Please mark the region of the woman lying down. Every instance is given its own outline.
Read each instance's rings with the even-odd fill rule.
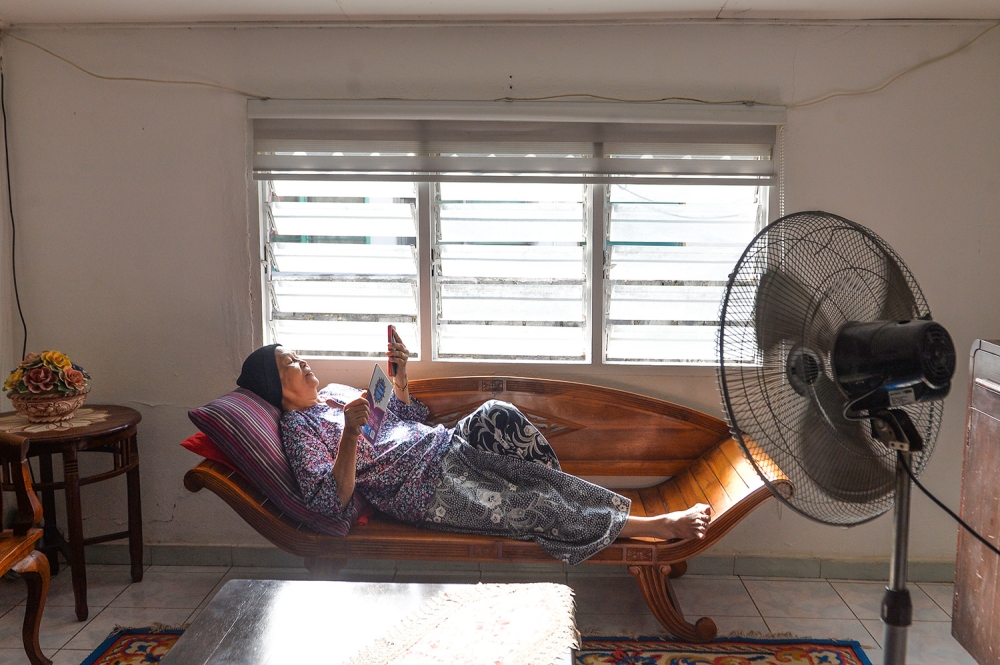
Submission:
[[[359,495],[379,510],[403,522],[428,528],[536,541],[547,552],[566,563],[578,564],[621,537],[651,537],[665,540],[703,538],[709,521],[710,507],[700,503],[687,510],[647,517],[629,516],[630,499],[561,471],[557,456],[541,433],[512,404],[490,399],[451,428],[425,425],[428,408],[408,393],[406,346],[392,341],[387,352],[389,363],[398,363],[390,402],[374,446],[359,437],[370,411],[365,395],[344,405],[329,398],[336,385],[318,391],[319,381],[305,361],[278,345],[263,346],[246,358],[237,384],[282,409],[281,431],[284,450],[307,505],[316,512],[351,525],[362,510]]]

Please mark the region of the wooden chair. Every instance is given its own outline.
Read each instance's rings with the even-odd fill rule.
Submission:
[[[4,484],[13,484],[17,505],[17,516],[12,527],[0,533],[0,575],[14,569],[26,582],[28,593],[22,630],[22,639],[29,662],[33,665],[51,665],[51,661],[44,656],[39,646],[39,629],[49,586],[50,573],[48,560],[43,554],[35,549],[35,545],[42,535],[42,530],[36,526],[42,518],[42,507],[32,488],[30,470],[26,457],[28,443],[27,438],[11,434],[0,433],[0,461],[3,467]],[[0,512],[2,512],[2,498],[0,498]]]
[[[651,611],[669,633],[693,641],[709,641],[717,635],[716,624],[706,616],[692,623],[685,620],[669,581],[685,572],[687,560],[707,550],[771,494],[720,419],[682,406],[625,391],[565,381],[503,377],[462,377],[410,381],[411,392],[430,407],[432,422],[450,426],[490,398],[514,403],[542,432],[554,448],[565,471],[580,476],[626,481],[636,477],[670,477],[647,488],[616,490],[632,500],[631,514],[648,515],[685,509],[699,502],[712,505],[712,518],[704,540],[668,543],[651,539],[619,539],[584,563],[626,566],[637,581]],[[222,464],[205,460],[186,474],[185,485],[191,492],[207,488],[218,495],[263,536],[283,550],[305,558],[306,565],[315,579],[331,579],[349,558],[556,563],[538,544],[493,537],[435,531],[402,524],[378,513],[342,538],[318,534],[288,519],[239,474]],[[781,491],[792,492],[787,478],[774,476],[768,480]]]

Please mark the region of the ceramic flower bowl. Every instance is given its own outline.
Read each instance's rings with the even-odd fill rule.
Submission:
[[[45,394],[27,395],[16,393],[7,394],[14,407],[20,412],[25,414],[30,422],[37,423],[50,423],[71,419],[76,411],[84,402],[89,389],[85,389],[71,394]]]

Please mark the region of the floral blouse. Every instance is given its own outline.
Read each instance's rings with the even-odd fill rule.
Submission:
[[[341,409],[319,404],[306,410],[284,412],[281,422],[283,448],[307,506],[318,513],[353,524],[363,506],[359,495],[378,509],[404,522],[417,523],[422,520],[431,502],[442,473],[442,460],[450,445],[453,430],[424,424],[428,413],[427,407],[412,396],[410,405],[403,404],[392,394],[378,438],[373,445],[360,438],[357,450],[355,492],[346,507],[340,505],[333,467],[344,430],[344,415]],[[332,383],[320,392],[321,399],[333,398],[344,403],[361,395],[359,390]]]

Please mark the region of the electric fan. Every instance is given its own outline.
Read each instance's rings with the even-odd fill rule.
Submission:
[[[732,433],[775,496],[796,512],[821,523],[849,526],[868,522],[895,505],[895,533],[890,578],[881,612],[886,628],[885,663],[905,663],[906,635],[912,612],[906,580],[910,480],[906,468],[918,476],[927,464],[940,427],[943,399],[948,393],[956,362],[954,346],[945,328],[932,321],[925,298],[903,261],[881,238],[865,227],[838,216],[818,211],[785,215],[762,230],[747,247],[730,275],[722,302],[718,340],[719,384]],[[785,475],[795,487],[791,493],[778,491],[766,478]]]

